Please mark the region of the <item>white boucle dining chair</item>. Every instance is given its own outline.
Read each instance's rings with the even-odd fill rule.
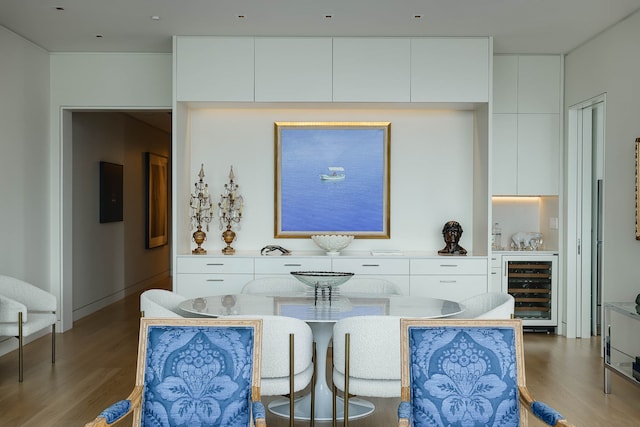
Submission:
[[[275,277],[263,277],[254,279],[246,283],[242,288],[241,293],[246,294],[259,294],[266,295],[270,294],[295,293],[303,293],[308,291],[311,289],[298,280],[292,277]]]
[[[339,286],[339,292],[346,293],[359,293],[376,294],[397,295],[401,295],[402,293],[401,289],[394,283],[385,279],[374,277],[354,277],[343,284]]]
[[[459,302],[466,308],[463,312],[452,317],[459,319],[509,319],[513,317],[515,308],[515,301],[513,296],[505,292],[487,292],[470,297]]]
[[[224,318],[261,318],[263,327],[261,370],[261,396],[279,396],[288,395],[288,399],[272,401],[269,405],[269,409],[289,405],[289,426],[293,427],[295,419],[295,403],[294,394],[304,389],[311,384],[311,404],[310,425],[314,426],[314,376],[315,372],[314,357],[314,347],[312,330],[306,322],[298,319],[284,316],[268,315],[259,315],[251,316],[233,315]],[[282,410],[277,413],[282,414]]]
[[[344,425],[348,426],[348,402],[351,395],[385,398],[400,397],[401,393],[400,325],[400,316],[356,316],[339,320],[333,327],[333,389],[334,405],[333,424],[336,424],[335,403],[338,389],[344,393]]]
[[[55,364],[55,327],[57,320],[56,312],[57,306],[57,300],[55,296],[31,284],[12,277],[0,275],[0,336],[9,336],[18,338],[19,382],[23,382],[23,367],[24,363],[23,350],[23,339],[46,328],[51,327],[52,350],[52,364]]]
[[[140,309],[142,317],[167,318],[179,318],[184,317],[177,306],[187,298],[171,291],[163,289],[150,289],[141,293],[140,298]]]

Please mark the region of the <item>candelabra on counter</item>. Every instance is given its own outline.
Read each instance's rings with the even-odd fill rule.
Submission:
[[[203,181],[204,177],[203,164],[201,164],[201,168],[198,175],[199,181],[195,183],[195,187],[194,191],[190,196],[191,220],[191,230],[197,228],[193,235],[193,241],[197,244],[196,248],[192,250],[192,254],[201,255],[208,253],[201,245],[206,239],[206,233],[202,230],[203,224],[206,228],[206,231],[209,232],[209,225],[213,216],[213,204],[209,194],[208,185]]]
[[[229,176],[229,182],[224,185],[224,191],[221,195],[218,205],[219,209],[218,214],[219,218],[220,230],[226,225],[226,229],[222,234],[222,238],[227,246],[221,250],[224,255],[230,255],[235,253],[235,249],[229,245],[235,240],[236,234],[232,229],[232,223],[239,224],[242,217],[243,199],[237,192],[239,187],[234,181],[234,175],[232,165]]]

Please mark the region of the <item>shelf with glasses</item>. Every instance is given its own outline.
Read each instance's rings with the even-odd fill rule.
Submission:
[[[640,328],[640,316],[636,304],[632,302],[612,302],[604,304],[604,334],[603,338],[604,352],[604,392],[608,394],[611,390],[611,381],[610,372],[614,372],[620,376],[640,387],[640,371],[634,368],[640,368]]]

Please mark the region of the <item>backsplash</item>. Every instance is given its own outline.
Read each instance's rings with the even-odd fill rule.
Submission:
[[[543,245],[537,250],[554,251],[558,250],[559,232],[559,202],[557,196],[542,196],[538,197],[492,197],[493,224],[498,223],[501,229],[501,242],[502,250],[511,250],[511,236],[518,232],[539,232],[543,234]]]

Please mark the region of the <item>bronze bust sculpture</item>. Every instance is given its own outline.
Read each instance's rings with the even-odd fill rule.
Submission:
[[[459,240],[463,232],[461,225],[456,221],[448,221],[444,226],[442,232],[445,243],[445,247],[437,252],[440,255],[466,255],[467,253],[466,249],[459,245]]]

